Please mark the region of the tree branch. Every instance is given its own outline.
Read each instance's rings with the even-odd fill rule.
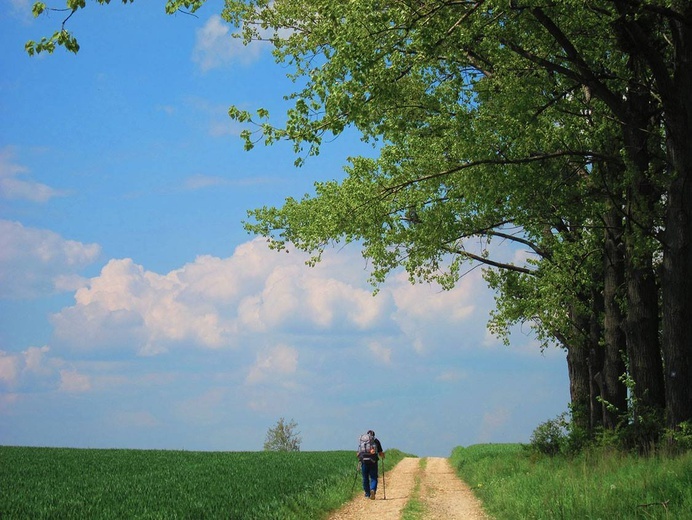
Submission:
[[[495,236],[518,243],[523,244],[532,249],[535,253],[544,258],[549,258],[550,254],[536,244],[526,239],[512,235],[507,234],[500,232],[492,231],[488,231],[487,235]]]
[[[464,256],[470,259],[486,265],[520,273],[534,276],[537,274],[532,270],[512,264],[503,263],[494,261],[469,252],[463,249],[450,246],[442,246],[442,249],[450,253]]]
[[[576,67],[576,71],[562,66],[540,57],[511,42],[505,42],[513,51],[525,58],[547,69],[563,75],[589,87],[594,95],[606,103],[617,116],[624,120],[625,110],[622,102],[596,75],[566,35],[541,8],[532,8],[531,13],[548,32],[565,53],[567,57]]]
[[[396,185],[388,186],[383,188],[383,193],[395,193],[411,185],[443,177],[445,177],[463,170],[485,165],[499,165],[497,166],[526,164],[564,157],[583,157],[597,158],[603,160],[615,159],[612,157],[588,151],[567,150],[545,154],[538,154],[526,157],[513,159],[508,158],[500,159],[490,159],[471,161],[455,167],[439,172],[416,178]]]

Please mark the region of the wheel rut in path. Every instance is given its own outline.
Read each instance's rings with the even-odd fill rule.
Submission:
[[[468,486],[457,477],[447,459],[439,457],[427,457],[422,468],[420,458],[403,458],[391,471],[386,472],[384,485],[380,476],[377,500],[369,500],[359,496],[331,515],[328,520],[399,520],[408,501],[416,495],[424,508],[423,520],[485,520],[489,518],[483,511],[480,503]],[[417,478],[420,482],[419,489],[416,493]]]

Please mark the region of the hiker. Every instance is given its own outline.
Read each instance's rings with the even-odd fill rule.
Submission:
[[[364,497],[374,500],[376,495],[378,480],[378,461],[380,457],[384,459],[385,455],[380,442],[376,437],[374,431],[368,429],[368,432],[362,435],[359,440],[359,446],[357,454],[361,467]]]

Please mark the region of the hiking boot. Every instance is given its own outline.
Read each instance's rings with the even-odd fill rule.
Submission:
[[[375,500],[376,496],[376,491],[371,491],[370,498],[371,500]]]
[[[367,499],[371,499],[371,495],[366,493],[365,495],[364,493],[364,498]]]

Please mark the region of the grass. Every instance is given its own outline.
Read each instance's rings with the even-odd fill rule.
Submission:
[[[423,519],[426,512],[424,503],[420,500],[421,480],[421,475],[420,473],[415,477],[414,488],[410,497],[402,511],[401,520],[419,520]],[[420,459],[419,464],[421,471],[424,470],[427,463],[427,459]]]
[[[0,447],[0,516],[3,520],[32,518],[91,519],[130,518],[134,519],[219,518],[238,520],[297,520],[322,518],[354,496],[354,474],[357,462],[353,451],[310,452],[202,452],[135,450],[103,450],[9,447]],[[405,455],[397,450],[387,452],[387,468],[394,466]]]
[[[574,458],[540,456],[533,454],[520,444],[505,445],[477,445],[466,448],[455,448],[450,460],[459,474],[471,487],[484,504],[485,510],[497,520],[512,519],[605,519],[609,520],[651,519],[692,520],[692,452],[676,457],[654,457],[646,458],[609,451],[588,451]]]

